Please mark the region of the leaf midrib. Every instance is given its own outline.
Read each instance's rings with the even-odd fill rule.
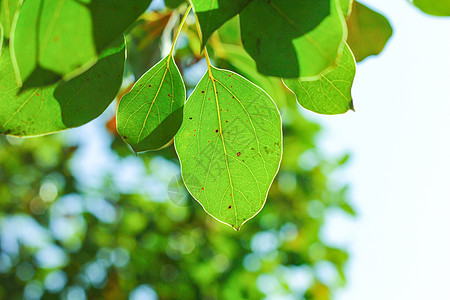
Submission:
[[[217,88],[215,83],[216,79],[213,76],[211,70],[209,73],[209,80],[211,80],[213,85],[214,91],[214,97],[215,99],[218,118],[219,128],[219,134],[221,137],[224,154],[225,162],[231,188],[231,191],[233,206],[235,214],[235,222],[236,230],[238,225],[237,214],[237,208],[236,206],[234,188],[229,167],[227,150],[226,150],[222,127],[218,97]]]

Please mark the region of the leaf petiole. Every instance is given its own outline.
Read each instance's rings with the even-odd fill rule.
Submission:
[[[180,23],[176,33],[174,37],[174,38],[171,49],[169,53],[169,56],[170,58],[173,54],[175,47],[177,41],[180,33],[181,33],[182,28],[188,16],[192,6],[190,5],[189,5]]]

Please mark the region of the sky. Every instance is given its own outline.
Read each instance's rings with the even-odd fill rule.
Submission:
[[[336,213],[330,213],[323,235],[330,243],[347,247],[351,254],[350,261],[347,267],[348,285],[335,295],[337,300],[450,299],[449,277],[450,265],[450,216],[450,174],[450,18],[438,18],[425,15],[404,0],[366,0],[361,2],[387,16],[394,30],[394,35],[381,55],[370,58],[358,65],[357,74],[352,91],[356,110],[339,116],[321,116],[313,113],[305,112],[306,117],[323,125],[325,129],[320,138],[320,147],[326,155],[338,155],[348,151],[352,157],[346,169],[340,172],[338,180],[351,184],[350,198],[358,213],[358,217],[352,221]]]

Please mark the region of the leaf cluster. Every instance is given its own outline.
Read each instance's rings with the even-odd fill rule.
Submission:
[[[151,0],[78,1],[0,0],[1,41],[0,74],[0,133],[16,136],[37,136],[80,126],[100,116],[115,98],[118,102],[114,128],[135,153],[161,149],[174,143],[182,168],[183,180],[190,193],[211,216],[237,230],[260,211],[265,203],[269,189],[278,172],[283,152],[282,120],[280,113],[288,105],[283,94],[286,87],[295,95],[299,104],[307,109],[320,114],[341,114],[354,109],[351,90],[356,71],[356,62],[381,52],[393,32],[385,17],[360,3],[349,0],[212,0],[166,1],[167,9],[159,12],[148,11]],[[203,55],[206,59],[207,69],[195,88],[186,93],[189,77],[181,73],[188,66],[201,61]],[[446,15],[446,6],[430,1],[414,1],[421,9],[436,15]],[[183,40],[188,46],[177,46],[177,39]]]

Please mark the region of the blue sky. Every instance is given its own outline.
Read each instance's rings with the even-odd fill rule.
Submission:
[[[450,132],[450,18],[436,18],[425,15],[404,0],[367,0],[362,2],[387,16],[394,29],[394,34],[382,55],[368,59],[359,65],[353,91],[356,112],[338,116],[321,116],[306,112],[307,117],[324,125],[326,129],[320,139],[322,151],[327,154],[335,155],[347,151],[352,152],[352,160],[337,180],[351,183],[351,198],[359,213],[359,217],[354,222],[332,213],[323,234],[332,243],[347,246],[352,254],[347,271],[349,279],[348,286],[336,295],[338,300],[421,299],[450,299],[450,291],[448,282],[450,266],[450,238],[448,232],[450,225]]]

